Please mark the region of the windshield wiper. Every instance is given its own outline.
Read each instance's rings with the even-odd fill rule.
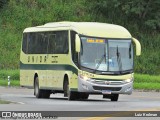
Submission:
[[[102,62],[105,57],[106,59],[106,53],[103,55],[102,56],[96,67],[97,68],[95,68],[93,73],[95,73],[97,69],[98,69]]]
[[[131,55],[131,44],[130,42],[129,49],[129,58],[130,60],[132,56]]]
[[[105,57],[105,64],[106,62],[106,50],[105,52],[106,48],[105,46],[104,48],[104,53],[101,58],[99,62],[93,72],[94,73],[95,73],[97,69],[98,69],[102,62]]]
[[[119,68],[120,73],[122,70],[122,66],[121,55],[118,48],[118,44],[117,47],[117,54],[116,52],[117,56],[117,60]]]

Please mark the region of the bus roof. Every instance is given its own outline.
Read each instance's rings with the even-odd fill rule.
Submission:
[[[51,23],[48,23],[44,25],[40,26],[26,28],[24,31],[25,32],[34,32],[47,31],[64,30],[72,30],[76,31],[79,34],[90,36],[100,37],[111,38],[131,38],[131,34],[128,31],[128,30],[121,26],[117,25],[104,23],[92,22],[55,22]]]

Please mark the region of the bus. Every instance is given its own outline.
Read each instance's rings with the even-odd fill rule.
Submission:
[[[128,30],[121,26],[112,24],[93,22],[74,22],[64,21],[62,22],[57,22],[47,23],[41,26],[31,27],[24,29],[23,34],[21,51],[20,56],[20,85],[23,87],[34,89],[34,95],[38,98],[49,98],[50,94],[61,93],[70,100],[84,99],[88,99],[90,94],[101,94],[104,99],[109,99],[112,101],[118,101],[119,94],[126,94],[130,95],[133,91],[134,71],[134,52],[138,57],[141,53],[141,45],[139,41],[133,37],[131,35]],[[135,50],[133,49],[135,46]]]

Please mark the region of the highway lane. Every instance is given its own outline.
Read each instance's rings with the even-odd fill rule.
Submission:
[[[88,100],[68,101],[67,98],[63,97],[63,94],[52,94],[50,98],[51,99],[38,99],[34,97],[33,93],[33,89],[17,88],[0,87],[0,99],[7,100],[13,102],[10,104],[1,104],[0,107],[0,111],[146,111],[144,110],[153,111],[160,111],[160,92],[138,92],[134,91],[132,95],[120,95],[119,100],[118,102],[112,102],[108,99],[104,99],[103,100],[102,95],[90,95],[89,99]],[[81,116],[76,116],[79,117]]]

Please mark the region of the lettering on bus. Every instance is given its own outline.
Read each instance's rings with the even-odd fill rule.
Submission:
[[[42,61],[42,56],[40,56],[40,64]]]
[[[42,63],[40,62],[47,62],[47,56],[42,57],[44,56],[28,56],[28,64],[30,62],[34,63],[34,62],[38,63],[38,62]]]
[[[59,57],[57,56],[52,56],[52,60],[53,58],[52,63],[58,63],[57,58]]]
[[[34,56],[32,56],[32,62],[34,62]]]
[[[83,71],[79,71],[79,75],[80,74],[84,76],[87,76],[91,78],[95,77],[94,76],[94,74]]]
[[[88,38],[87,41],[87,43],[104,43],[105,42],[104,39],[98,39]]]
[[[30,56],[28,56],[28,62],[30,62]]]
[[[48,61],[47,60],[47,56],[44,57],[44,62]]]

